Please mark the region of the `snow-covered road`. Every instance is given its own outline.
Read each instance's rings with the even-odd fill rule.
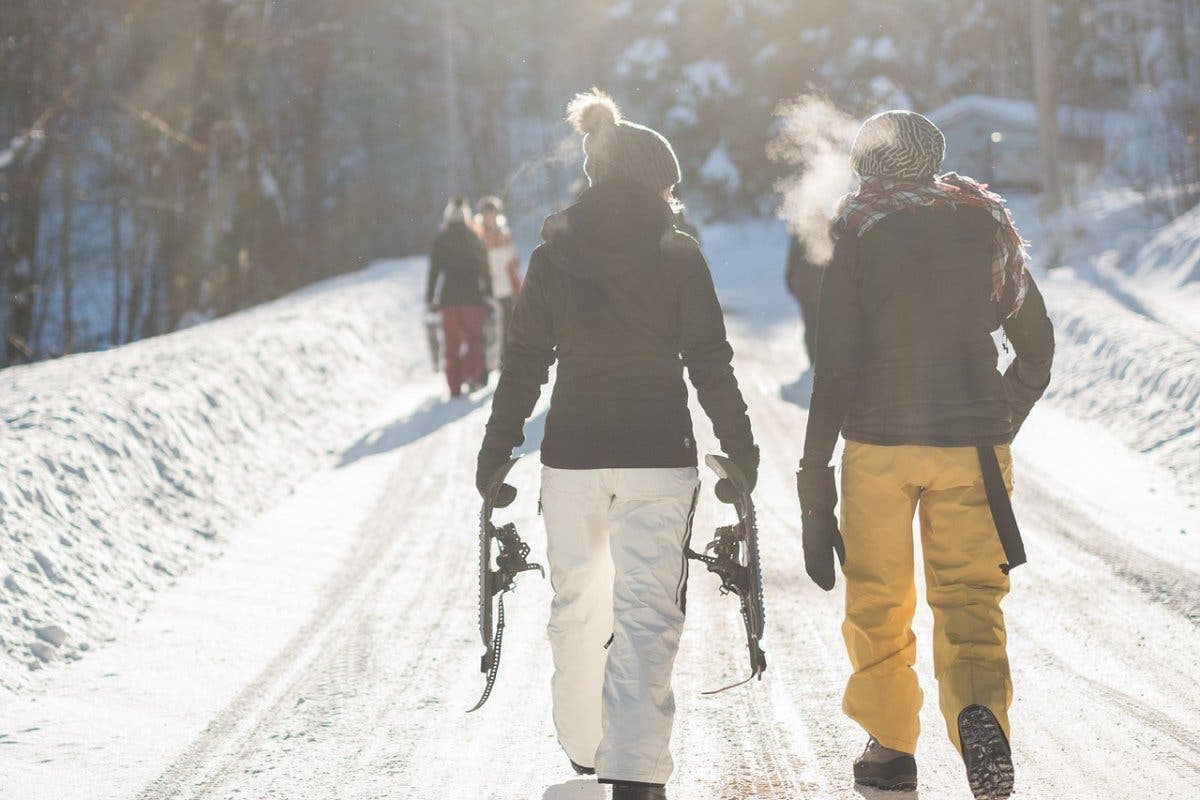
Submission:
[[[594,782],[574,778],[554,738],[549,709],[548,582],[526,573],[506,604],[509,622],[500,679],[488,706],[467,716],[483,684],[477,669],[474,456],[488,410],[487,393],[449,405],[431,376],[386,403],[374,427],[346,445],[340,464],[309,479],[291,498],[232,538],[227,554],[180,580],[125,637],[52,676],[37,694],[0,701],[0,797],[73,800],[197,798],[582,800],[607,796]],[[1031,562],[1015,572],[1007,610],[1016,695],[1012,713],[1019,798],[1193,798],[1200,783],[1200,513],[1154,480],[1154,469],[1115,441],[1100,439],[1104,468],[1097,470],[1094,429],[1077,430],[1052,409],[1038,409],[1018,445],[1017,500]],[[672,796],[681,799],[915,797],[858,790],[848,770],[865,737],[840,714],[840,691],[849,670],[839,635],[841,592],[823,593],[804,576],[792,474],[805,423],[803,366],[797,334],[776,295],[757,302],[733,285],[727,295],[740,377],[764,458],[757,498],[767,587],[767,675],[764,681],[709,698],[699,693],[738,678],[746,666],[735,601],[718,595],[712,576],[692,570],[688,623],[676,672],[678,711]],[[932,700],[922,714],[920,796],[928,799],[970,796]],[[521,496],[509,514],[544,562],[544,532],[536,513],[537,458],[526,458],[513,475]],[[928,611],[918,612],[921,680],[932,699]],[[699,542],[726,513],[706,491],[695,524]],[[706,423],[696,414],[702,443],[712,446]],[[538,441],[538,416],[530,425],[532,446]]]

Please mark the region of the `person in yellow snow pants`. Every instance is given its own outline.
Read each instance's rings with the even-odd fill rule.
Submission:
[[[1026,265],[1025,245],[1002,199],[974,181],[954,173],[938,174],[945,150],[945,137],[930,120],[913,112],[889,111],[866,120],[854,141],[849,159],[861,185],[841,201],[833,227],[834,251],[822,277],[812,395],[803,454],[797,475],[806,571],[827,592],[835,585],[835,555],[842,563],[846,586],[843,634],[851,668],[842,708],[868,735],[867,745],[852,766],[855,783],[885,789],[916,789],[921,688],[913,669],[918,647],[911,625],[917,597],[913,521],[918,518],[927,600],[934,614],[933,653],[941,710],[976,800],[1004,800],[1014,788],[1009,712],[1013,699],[1001,602],[1009,591],[1008,570],[1025,560],[1008,496],[1012,489],[1011,442],[1049,383],[1055,338],[1043,298]],[[842,461],[840,527],[833,454],[840,435],[846,442]],[[1001,372],[994,334],[1001,329],[1016,358]]]
[[[934,616],[933,655],[941,706],[952,742],[959,747],[958,716],[964,707],[979,703],[993,711],[1007,737],[1012,691],[1001,602],[1009,588],[1009,578],[998,567],[1005,559],[987,502],[975,447],[880,446],[848,441],[842,462],[841,531],[845,546],[846,615],[842,630],[853,671],[845,691],[843,710],[886,748],[906,753],[915,752],[922,695],[913,667],[917,646],[911,624],[916,607],[913,519],[918,514],[927,599]],[[1011,457],[1007,446],[996,452],[1011,492]]]

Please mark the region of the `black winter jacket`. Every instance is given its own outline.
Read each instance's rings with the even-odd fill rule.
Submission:
[[[562,469],[679,467],[696,466],[696,450],[683,375],[685,367],[725,452],[736,461],[758,463],[745,405],[731,367],[732,354],[710,272],[695,240],[673,229],[670,207],[658,195],[632,182],[612,181],[586,190],[576,205],[547,219],[542,232],[544,242],[531,255],[525,284],[516,306],[481,457],[504,458],[523,441],[523,424],[533,410],[551,365],[558,360],[557,374],[542,446],[542,463]]]
[[[486,248],[478,235],[464,223],[455,222],[446,226],[435,239],[432,249],[426,291],[426,304],[440,306],[454,306],[458,305],[475,306],[482,305],[485,297],[491,295],[490,276]]]
[[[840,431],[848,440],[881,445],[984,446],[1011,442],[1030,409],[1048,385],[1055,341],[1042,296],[1031,276],[1022,310],[1013,318],[1002,320],[998,304],[992,300],[991,262],[997,223],[984,209],[928,207],[892,214],[861,237],[840,237],[822,283],[814,382],[803,464],[815,467],[828,465]],[[997,369],[998,353],[991,333],[1001,326],[1017,357],[1003,377]]]

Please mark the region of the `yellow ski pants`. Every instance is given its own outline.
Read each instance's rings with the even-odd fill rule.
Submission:
[[[941,708],[953,744],[960,749],[957,716],[966,705],[981,704],[991,709],[1008,735],[1008,712],[1012,693],[1001,601],[1009,589],[1009,579],[998,567],[1006,560],[988,507],[978,456],[974,447],[880,446],[847,441],[843,461],[840,523],[845,545],[846,614],[842,632],[853,670],[844,694],[843,711],[887,748],[915,753],[919,730],[918,714],[923,697],[915,671],[916,641],[911,625],[916,606],[912,517],[919,512],[928,602],[933,612],[933,655]],[[1009,447],[996,448],[1007,487],[1012,491],[1012,465]]]

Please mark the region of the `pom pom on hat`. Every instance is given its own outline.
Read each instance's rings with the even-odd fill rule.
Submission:
[[[566,118],[579,134],[588,135],[595,134],[605,129],[615,127],[622,119],[620,110],[613,98],[598,88],[593,87],[590,92],[577,94],[567,107]]]
[[[592,185],[618,179],[637,182],[658,193],[680,182],[681,174],[677,159],[669,142],[657,131],[625,120],[612,97],[594,86],[590,92],[577,94],[567,107],[566,120],[583,136],[584,170]]]

